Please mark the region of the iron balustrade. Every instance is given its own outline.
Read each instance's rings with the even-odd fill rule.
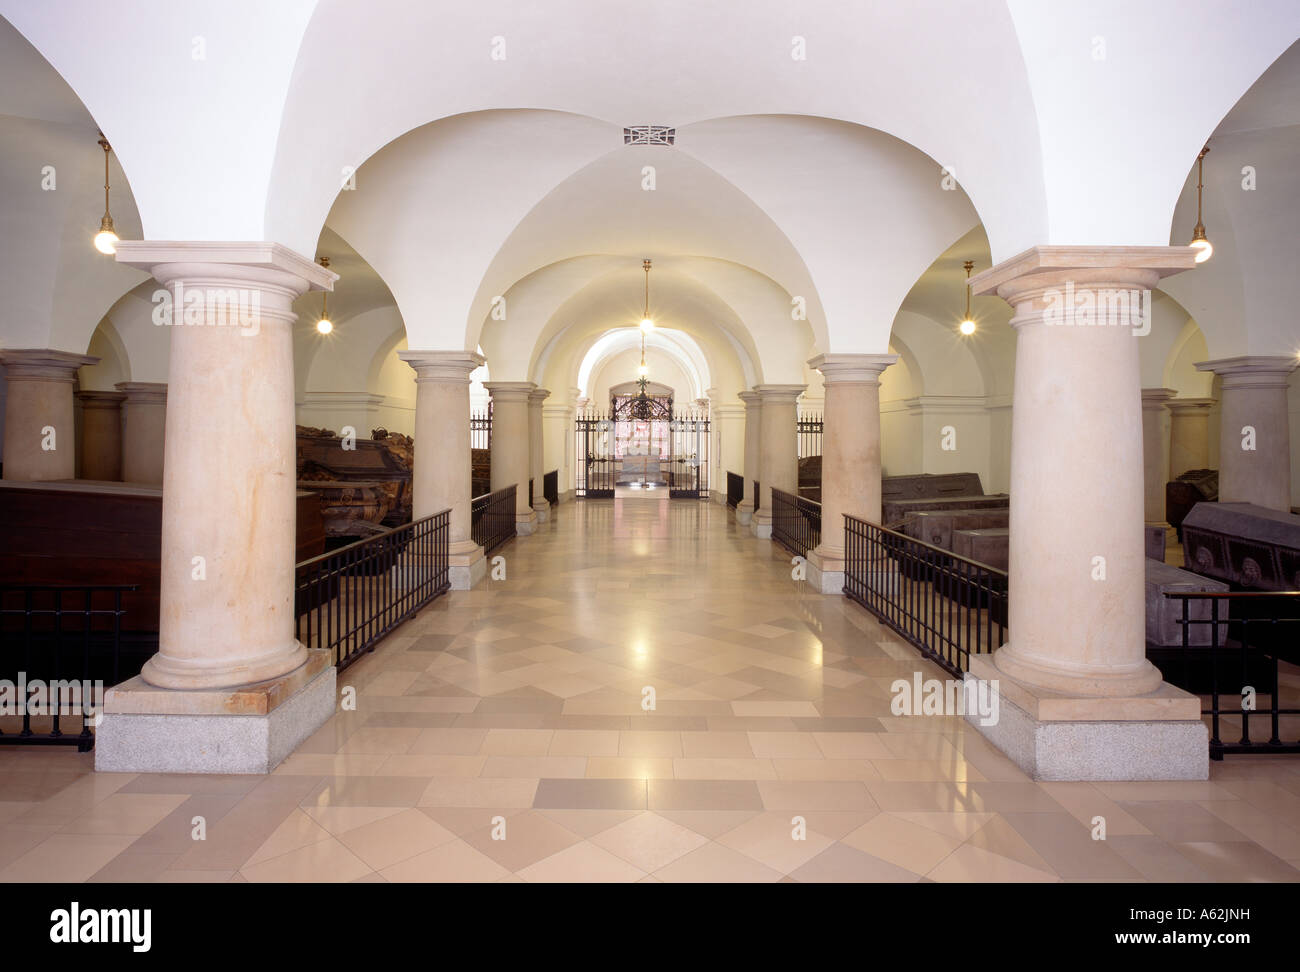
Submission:
[[[471,537],[488,554],[516,536],[516,485],[510,485],[494,492],[474,498],[471,504]]]
[[[822,416],[809,414],[801,416],[797,419],[797,459],[822,455],[822,438],[824,427],[824,422]]]
[[[762,494],[760,482],[756,480],[754,484],[754,511],[757,512],[761,507],[761,498]]]
[[[734,509],[737,508],[744,498],[744,477],[729,471],[727,473],[727,506]]]
[[[385,636],[435,598],[449,590],[449,509],[296,564],[296,637],[310,648],[329,648],[340,671],[373,648]]]
[[[139,590],[136,585],[79,586],[71,585],[0,585],[0,658],[5,659],[0,674],[14,685],[13,712],[4,712],[4,716],[22,716],[18,732],[0,732],[0,745],[75,745],[80,753],[90,751],[94,746],[93,721],[102,710],[104,687],[120,682],[123,607],[122,594]],[[63,732],[63,716],[74,715],[80,722],[79,732]],[[42,726],[48,718],[48,730],[33,728],[34,716]]]
[[[772,497],[771,516],[772,538],[794,554],[806,558],[809,551],[815,548],[820,541],[821,529],[821,507],[819,503],[773,488],[769,491]]]
[[[991,653],[1007,641],[1007,572],[961,556],[867,521],[845,514],[845,580],[843,592],[949,673],[959,677],[968,669],[970,654]]]
[[[1300,753],[1300,739],[1295,736],[1284,742],[1281,736],[1282,716],[1300,716],[1300,707],[1282,707],[1280,696],[1287,682],[1280,668],[1286,657],[1289,668],[1300,662],[1300,592],[1164,592],[1164,597],[1181,600],[1181,664],[1166,672],[1166,678],[1209,703],[1201,712],[1210,718],[1210,758],[1221,761],[1225,754]],[[1251,720],[1267,720],[1269,740],[1256,742],[1251,735]],[[1192,645],[1193,626],[1209,626],[1209,645]],[[1240,738],[1235,742],[1222,741],[1224,727],[1230,728],[1240,719]],[[1192,604],[1208,602],[1208,609],[1197,612],[1208,617],[1192,617]],[[1260,712],[1259,701],[1267,694],[1267,709]],[[1247,708],[1247,700],[1253,700],[1254,708]]]
[[[492,411],[490,402],[486,411],[470,414],[470,449],[481,449],[485,450],[490,448],[492,424]]]
[[[532,510],[534,503],[534,482],[531,477],[528,482],[528,492],[527,496],[528,500],[528,507]]]
[[[558,470],[554,470],[544,474],[543,481],[543,497],[552,505],[557,505],[559,501],[558,486]]]

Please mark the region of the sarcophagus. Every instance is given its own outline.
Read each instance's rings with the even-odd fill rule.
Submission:
[[[1186,472],[1166,484],[1166,520],[1178,530],[1181,540],[1181,525],[1187,515],[1197,503],[1217,501],[1218,495],[1218,470],[1200,469]]]
[[[1300,516],[1243,503],[1216,503],[1200,503],[1189,512],[1182,525],[1186,568],[1200,575],[1221,580],[1238,588],[1267,591],[1300,589]]]
[[[409,521],[411,517],[411,470],[414,445],[409,437],[390,433],[382,429],[373,430],[373,439],[344,440],[331,430],[297,427],[298,487],[320,494],[326,535],[332,537],[366,537]]]
[[[988,528],[1006,528],[1009,524],[1009,509],[992,509],[920,510],[911,514],[900,528],[900,532],[929,544],[953,551],[953,531]]]
[[[955,497],[983,496],[984,492],[978,473],[969,472],[944,474],[921,474],[886,477],[882,478],[882,497],[883,501]]]

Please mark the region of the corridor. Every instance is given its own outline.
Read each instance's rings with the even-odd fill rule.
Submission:
[[[955,718],[890,714],[890,686],[895,678],[943,677],[846,599],[816,595],[792,579],[789,556],[753,539],[721,505],[651,497],[560,504],[537,534],[501,548],[505,578],[439,599],[338,678],[341,694],[355,688],[355,710],[339,712],[268,777],[93,773],[93,754],[31,749],[0,751],[0,881],[822,881],[1295,880],[1300,874],[1300,758],[1232,758],[1212,766],[1209,782],[1036,784]],[[1105,840],[1093,839],[1097,816],[1105,818]],[[642,709],[646,688],[654,689],[653,711]]]

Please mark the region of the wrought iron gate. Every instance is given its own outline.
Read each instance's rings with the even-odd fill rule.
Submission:
[[[709,498],[709,474],[710,420],[707,413],[676,413],[669,424],[670,440],[670,453],[668,459],[668,471],[670,498]]]
[[[577,415],[575,422],[575,496],[581,498],[612,498],[614,494],[616,463],[613,444],[613,423],[607,416],[594,409]]]
[[[646,440],[659,444],[658,462],[673,498],[708,498],[710,486],[710,463],[711,423],[707,412],[669,413],[638,420],[653,426]],[[618,443],[619,429],[627,425],[627,421],[619,416],[589,409],[575,417],[575,495],[580,498],[610,498],[614,496],[620,470],[625,459],[635,462],[641,455],[624,457],[620,454]],[[644,478],[641,473],[626,473],[636,479]]]

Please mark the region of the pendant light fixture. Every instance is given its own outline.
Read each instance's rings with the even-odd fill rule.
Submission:
[[[969,283],[974,262],[969,260],[964,262],[967,283],[965,288],[966,294],[966,310],[965,315],[959,325],[959,330],[962,335],[969,336],[975,332],[976,326],[971,314],[971,297]]]
[[[102,218],[100,228],[93,238],[93,244],[98,251],[106,255],[113,255],[119,238],[115,231],[113,221],[109,211],[109,154],[112,148],[101,131],[98,142],[104,153],[105,188],[105,212]]]
[[[328,290],[322,290],[322,314],[316,325],[317,332],[323,335],[327,335],[331,333],[333,329],[333,324],[328,315],[327,306],[327,300]],[[328,269],[330,263],[329,258],[325,256],[318,257],[318,263],[324,268]]]
[[[1196,249],[1195,262],[1199,264],[1209,260],[1213,253],[1213,246],[1208,240],[1202,218],[1203,162],[1205,155],[1210,151],[1207,143],[1198,156],[1197,162],[1198,170],[1197,201],[1197,222],[1189,245]]]
[[[643,317],[640,323],[641,339],[641,357],[638,372],[638,380],[642,387],[643,394],[645,382],[648,378],[648,369],[645,359],[645,336],[654,328],[654,323],[649,314],[648,304],[649,278],[652,264],[650,259],[643,259],[643,267],[645,274],[645,298],[643,312]]]

